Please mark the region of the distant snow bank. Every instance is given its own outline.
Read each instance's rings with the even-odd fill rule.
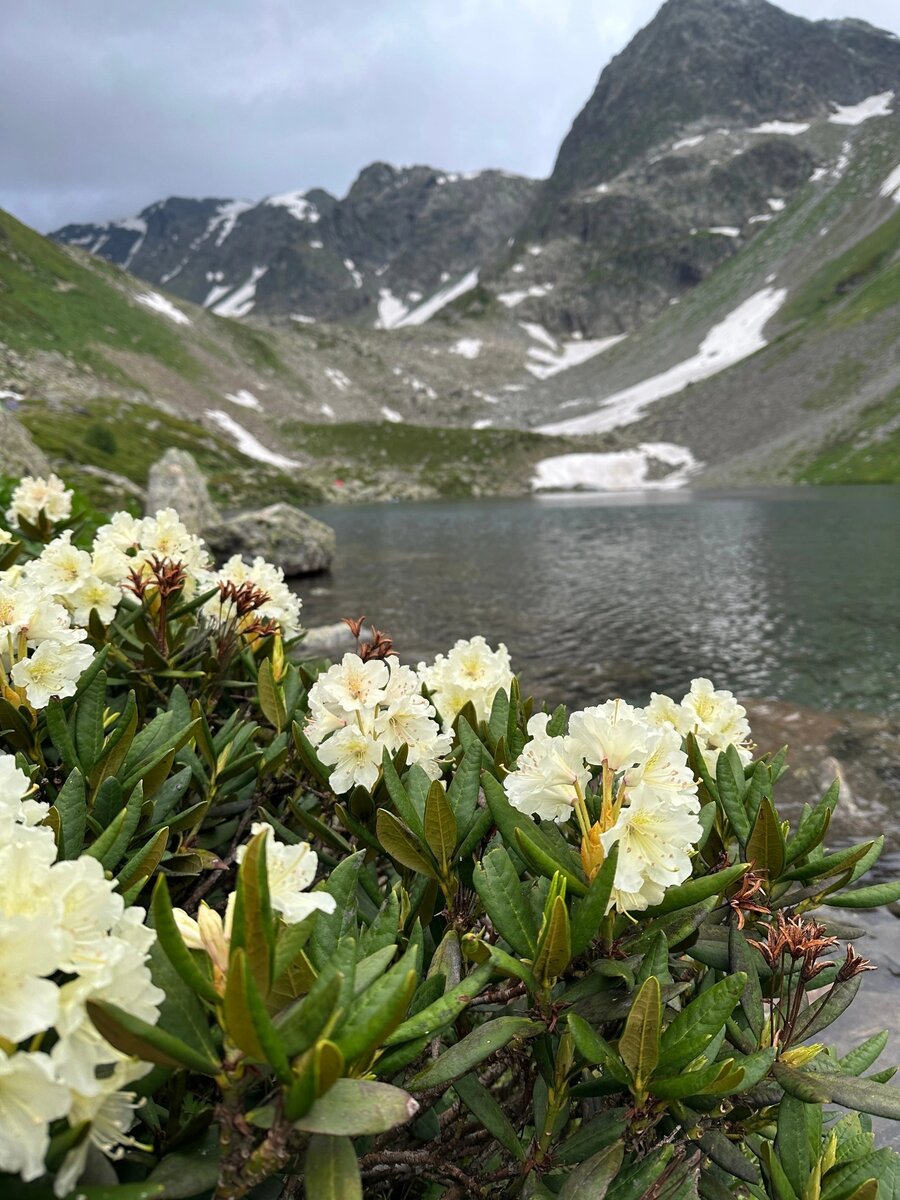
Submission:
[[[247,389],[242,388],[233,393],[225,393],[225,399],[238,406],[257,411],[262,411],[263,407],[257,397]]]
[[[435,313],[459,297],[477,286],[479,275],[479,270],[475,269],[466,274],[456,283],[442,289],[394,323],[393,328],[397,328],[413,325],[421,325],[428,321]]]
[[[832,124],[848,126],[854,126],[874,117],[891,115],[892,110],[891,105],[894,98],[894,92],[890,90],[883,93],[870,96],[858,104],[845,106],[835,105],[835,111],[829,115],[828,120]]]
[[[529,347],[528,354],[535,362],[530,361],[525,364],[526,370],[540,380],[544,380],[584,362],[609,349],[624,339],[627,335],[621,334],[599,339],[589,339],[575,340],[565,343],[556,350]]]
[[[451,348],[450,352],[470,360],[474,360],[479,356],[483,343],[481,339],[468,337],[464,337],[457,340]]]
[[[684,486],[690,474],[700,466],[689,449],[672,443],[642,443],[635,448],[622,451],[603,453],[566,454],[545,459],[537,462],[532,482],[533,491],[582,489],[596,491],[673,490]],[[660,463],[673,469],[662,478],[651,478],[651,465]]]
[[[885,180],[880,189],[880,195],[883,197],[889,197],[896,203],[900,203],[900,164],[898,164]]]
[[[240,318],[248,314],[254,306],[255,300],[256,285],[268,270],[268,266],[254,266],[249,277],[246,281],[223,300],[213,306],[212,311],[217,315],[225,317]]]
[[[695,355],[661,373],[607,397],[596,412],[539,427],[540,432],[555,434],[575,434],[605,432],[640,420],[648,406],[658,400],[678,393],[687,385],[715,375],[763,348],[768,343],[762,333],[765,325],[777,312],[787,296],[787,289],[767,287],[747,299],[708,332]]]
[[[292,459],[270,450],[228,414],[220,410],[207,410],[206,415],[230,436],[241,453],[257,461],[282,468],[301,466],[298,460]]]
[[[192,323],[189,317],[163,296],[155,292],[148,292],[134,296],[136,301],[142,305],[178,324],[190,326]]]

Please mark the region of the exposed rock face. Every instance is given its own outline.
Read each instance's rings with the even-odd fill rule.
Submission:
[[[320,189],[269,197],[257,203],[230,200],[169,198],[124,221],[66,226],[52,235],[56,240],[85,248],[174,293],[227,316],[290,314],[326,320],[350,320],[371,326],[402,309],[408,309],[495,256],[527,214],[539,184],[501,170],[453,175],[428,166],[400,168],[377,162],[362,170],[346,197],[340,200]],[[245,284],[249,290],[235,301],[232,295]],[[385,294],[392,298],[379,314]]]
[[[17,479],[24,475],[46,476],[52,469],[48,459],[36,445],[27,431],[0,405],[0,476],[6,476]]]
[[[162,509],[170,507],[176,510],[185,526],[193,533],[201,533],[205,528],[221,520],[221,516],[212,501],[204,478],[195,459],[189,452],[170,447],[160,460],[151,467],[148,478],[145,511],[151,515]]]
[[[335,533],[329,526],[284,503],[278,503],[259,510],[246,512],[221,520],[203,531],[208,544],[222,558],[238,553],[247,558],[261,556],[282,568],[287,576],[312,574],[328,570],[335,551]]]

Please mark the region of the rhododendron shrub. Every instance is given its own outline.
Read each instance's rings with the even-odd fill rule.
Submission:
[[[900,1118],[891,1069],[873,1069],[888,1034],[875,1034],[843,1054],[829,1045],[828,1028],[849,1007],[871,968],[841,915],[900,899],[898,882],[875,876],[883,838],[825,849],[838,786],[788,820],[776,799],[787,751],[755,746],[745,710],[731,693],[700,677],[680,700],[652,692],[640,706],[614,697],[570,713],[523,698],[506,649],[475,635],[413,668],[379,631],[333,666],[304,656],[300,601],[276,564],[232,558],[220,566],[171,509],[141,519],[119,512],[90,533],[61,480],[25,479],[14,488],[0,559],[0,1196],[118,1200],[527,1197],[684,1200],[742,1195],[775,1200],[885,1200],[896,1195],[899,1155],[875,1145],[870,1116]]]

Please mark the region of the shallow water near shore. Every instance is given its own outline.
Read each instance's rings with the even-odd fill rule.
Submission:
[[[415,662],[477,632],[507,644],[525,689],[540,697],[579,706],[617,695],[645,704],[652,689],[680,696],[695,675],[706,675],[741,696],[788,700],[813,709],[858,709],[879,713],[900,711],[900,487],[774,489],[732,493],[588,494],[517,500],[329,507],[314,511],[337,530],[338,553],[331,575],[299,582],[306,624],[315,625],[362,613],[392,634],[402,658]]]

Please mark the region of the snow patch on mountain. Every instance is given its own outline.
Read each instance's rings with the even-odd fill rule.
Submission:
[[[526,289],[497,294],[497,299],[508,308],[516,307],[527,298],[540,298],[552,291],[554,285],[549,283],[531,285]]]
[[[138,303],[167,318],[177,324],[190,326],[192,323],[189,317],[174,305],[166,298],[158,293],[152,291],[136,295],[135,298]]]
[[[355,288],[361,289],[363,285],[363,281],[362,274],[356,269],[354,261],[347,257],[343,262],[344,267],[351,276]]]
[[[557,342],[541,324],[533,322],[524,322],[519,322],[520,326],[530,337],[546,346],[552,351],[557,351]]]
[[[881,186],[879,194],[883,197],[889,197],[896,203],[900,203],[900,164],[898,164],[885,180]]]
[[[789,136],[797,136],[808,131],[810,127],[810,122],[791,122],[779,120],[772,120],[750,128],[748,133],[765,134],[777,134]]]
[[[238,406],[257,411],[262,411],[263,407],[260,402],[254,394],[248,390],[242,388],[233,393],[225,393],[225,399]]]
[[[736,238],[740,236],[740,228],[731,226],[717,226],[715,227],[710,227],[707,232],[714,234],[731,238]]]
[[[659,374],[607,397],[599,410],[577,417],[539,427],[540,432],[555,434],[575,434],[605,432],[640,420],[648,406],[656,401],[680,392],[685,386],[717,374],[768,345],[763,333],[765,325],[778,311],[787,296],[787,289],[767,287],[748,298],[708,332],[695,355]]]
[[[256,266],[252,269],[250,277],[246,281],[223,300],[213,305],[212,310],[216,315],[235,318],[239,318],[248,314],[254,306],[255,300],[256,285],[268,270],[268,266]]]
[[[871,118],[875,117],[891,115],[892,111],[891,105],[894,98],[893,90],[868,97],[856,105],[839,106],[835,104],[835,111],[830,114],[828,118],[829,123],[846,126],[856,126]]]
[[[622,451],[602,453],[578,453],[556,456],[538,461],[531,484],[534,491],[584,490],[617,492],[641,490],[673,490],[684,486],[690,476],[700,465],[688,448],[671,443],[642,443],[635,448]],[[674,469],[662,477],[651,478],[651,470],[661,464]]]
[[[440,290],[395,323],[394,328],[424,324],[438,311],[456,299],[477,286],[480,271],[476,269],[469,272],[455,283]]]
[[[207,410],[205,415],[232,438],[238,450],[249,458],[280,468],[300,467],[300,462],[270,450],[228,414],[220,410]]]
[[[323,369],[326,376],[339,391],[347,391],[351,385],[351,380],[344,372],[336,368],[331,367],[327,367]]]
[[[218,207],[216,214],[209,221],[205,232],[199,240],[204,240],[218,230],[215,242],[217,248],[221,247],[232,232],[239,217],[255,206],[250,202],[239,200],[233,200],[224,203]]]
[[[470,360],[478,359],[483,343],[481,339],[464,337],[457,340],[451,348],[450,352]]]
[[[375,328],[392,329],[405,317],[409,310],[407,305],[400,299],[394,295],[389,288],[380,288],[378,305],[377,307],[378,315]]]
[[[380,410],[385,420],[391,423],[403,423],[403,418],[401,414],[395,410],[387,406],[382,406]]]
[[[563,344],[561,348],[551,350],[529,347],[528,354],[536,362],[526,362],[525,367],[536,378],[543,380],[587,361],[623,340],[627,335],[621,334],[599,339],[574,340]]]
[[[670,147],[671,151],[675,151],[696,146],[704,141],[706,135],[700,134],[683,138],[677,141]]]
[[[321,215],[313,203],[307,199],[305,191],[299,190],[269,197],[265,199],[264,204],[271,207],[281,207],[286,209],[289,214],[297,220],[312,223],[318,223]]]

